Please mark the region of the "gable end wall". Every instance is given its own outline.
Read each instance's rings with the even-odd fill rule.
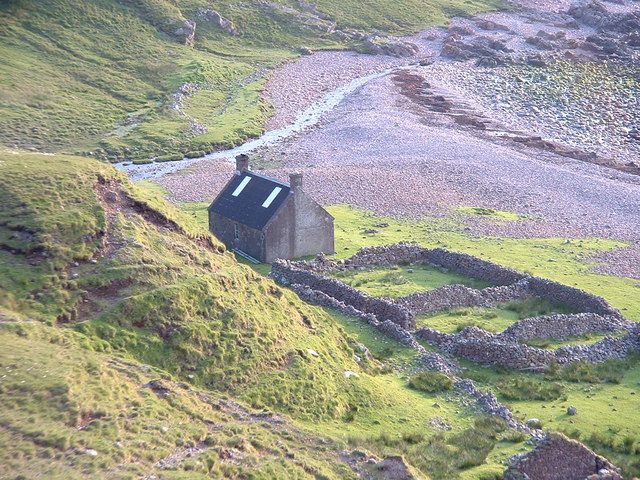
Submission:
[[[300,257],[308,255],[315,255],[321,252],[325,254],[334,254],[334,220],[332,216],[302,190],[298,190],[292,194],[295,220],[295,229],[293,243],[293,257]]]

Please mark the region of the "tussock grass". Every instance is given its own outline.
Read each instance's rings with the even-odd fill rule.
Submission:
[[[220,402],[219,395],[199,391],[174,381],[165,373],[150,366],[82,348],[82,335],[33,322],[16,329],[0,327],[0,377],[0,401],[3,407],[0,411],[0,462],[3,466],[3,478],[21,478],[82,479],[133,478],[148,475],[170,478],[273,478],[292,479],[309,478],[309,470],[326,479],[354,478],[337,459],[339,445],[289,421],[281,421],[276,428],[260,419],[259,412],[248,411],[246,415],[238,415],[242,410]],[[162,469],[156,462],[176,454],[178,461],[170,470]],[[237,453],[233,465],[220,460],[220,454],[232,448]],[[197,446],[203,452],[190,458],[180,453]],[[150,382],[168,389],[160,396],[149,388]],[[281,462],[288,454],[291,461]],[[87,454],[94,449],[97,455]]]
[[[453,381],[450,377],[440,372],[430,372],[424,372],[410,377],[408,382],[409,386],[417,390],[429,393],[434,393],[446,391],[451,389],[453,385]]]
[[[554,382],[546,382],[529,378],[519,378],[515,377],[499,384],[499,392],[506,400],[538,400],[543,401],[556,400],[563,397],[564,389],[562,385]]]

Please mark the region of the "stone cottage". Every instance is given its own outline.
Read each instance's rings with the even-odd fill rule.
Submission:
[[[303,191],[302,174],[296,173],[291,174],[289,184],[249,171],[249,159],[247,155],[239,155],[236,159],[236,172],[221,192],[208,208],[210,231],[230,249],[254,258],[262,262],[271,262],[277,258],[288,259],[320,253],[330,254],[334,252],[334,218]]]

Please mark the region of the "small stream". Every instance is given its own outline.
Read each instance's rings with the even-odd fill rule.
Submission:
[[[332,110],[346,97],[368,82],[388,75],[399,70],[413,68],[418,65],[407,65],[403,66],[390,68],[383,71],[356,78],[344,85],[330,91],[306,109],[298,113],[295,120],[290,124],[281,128],[269,131],[260,137],[228,150],[215,152],[202,157],[170,162],[160,162],[140,165],[128,164],[124,162],[114,164],[118,168],[127,173],[132,180],[141,180],[162,177],[179,171],[188,167],[195,162],[208,159],[232,159],[237,155],[250,153],[260,148],[274,145],[305,130],[318,123],[322,116]]]

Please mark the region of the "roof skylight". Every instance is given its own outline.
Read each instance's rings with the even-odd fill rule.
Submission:
[[[246,176],[236,188],[232,194],[232,196],[236,197],[239,196],[251,179],[251,177],[247,176]]]
[[[279,187],[275,187],[268,197],[267,198],[262,205],[262,207],[267,208],[268,208],[283,188]]]

